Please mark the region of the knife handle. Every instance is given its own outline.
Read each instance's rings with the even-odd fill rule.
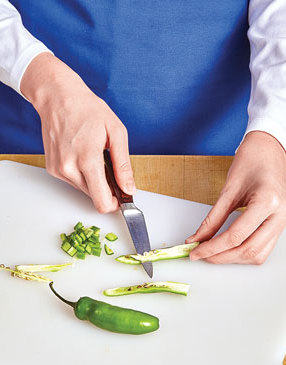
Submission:
[[[113,166],[109,150],[105,148],[104,153],[104,158],[108,180],[109,181],[117,199],[120,205],[124,203],[133,203],[133,198],[132,196],[125,193],[121,190],[116,181],[114,173]]]

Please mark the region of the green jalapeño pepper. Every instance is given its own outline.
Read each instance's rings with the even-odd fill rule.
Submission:
[[[146,313],[134,310],[111,305],[102,301],[98,301],[88,297],[82,297],[76,302],[72,302],[68,301],[59,295],[53,288],[53,281],[49,285],[54,294],[65,303],[73,307],[76,317],[82,320],[87,320],[99,327],[113,332],[138,335],[148,333],[157,330],[159,327],[159,319],[156,317]]]

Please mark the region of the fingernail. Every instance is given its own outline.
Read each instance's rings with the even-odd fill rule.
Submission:
[[[136,192],[136,188],[134,182],[132,181],[128,181],[126,185],[126,190],[127,190],[129,194],[134,194]]]
[[[190,243],[194,241],[194,235],[191,236],[186,239],[186,243]]]

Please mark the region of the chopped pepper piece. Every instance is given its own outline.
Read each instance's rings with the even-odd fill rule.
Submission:
[[[104,245],[104,249],[107,255],[113,255],[114,253],[114,252],[110,247],[105,244]]]
[[[83,245],[78,245],[76,249],[77,251],[82,253],[85,252],[85,247],[81,246]]]
[[[92,247],[91,246],[87,244],[85,250],[89,255],[92,253]]]
[[[65,233],[62,233],[60,236],[60,237],[63,243],[64,242],[68,240],[68,238]]]
[[[96,248],[92,248],[92,255],[97,256],[99,257],[101,254],[101,252],[102,248],[100,247]]]
[[[68,241],[66,241],[62,243],[61,247],[63,250],[63,251],[67,252],[72,246]]]
[[[96,243],[99,243],[100,241],[99,236],[97,236],[93,234],[93,235],[90,236],[88,240],[89,241]]]
[[[100,228],[95,226],[91,226],[90,229],[92,229],[95,235],[99,235],[100,231]]]
[[[69,250],[67,252],[72,258],[77,252],[76,248],[75,248],[71,246]]]
[[[83,229],[83,225],[82,222],[78,222],[74,227],[75,232],[76,231],[81,229],[82,227]]]
[[[106,234],[105,237],[108,241],[114,241],[118,239],[117,235],[115,235],[115,234],[111,232],[111,233]]]
[[[79,250],[76,254],[76,256],[79,260],[80,259],[84,260],[86,256],[85,252],[79,252]]]

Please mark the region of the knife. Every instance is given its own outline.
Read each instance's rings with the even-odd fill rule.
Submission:
[[[133,197],[123,192],[118,185],[115,178],[112,162],[109,151],[107,148],[104,152],[104,158],[106,169],[107,177],[117,199],[126,222],[134,245],[137,253],[142,254],[151,250],[147,229],[144,217],[143,212],[136,207],[133,201]],[[147,274],[152,278],[153,274],[153,266],[151,262],[147,262],[142,264]]]

